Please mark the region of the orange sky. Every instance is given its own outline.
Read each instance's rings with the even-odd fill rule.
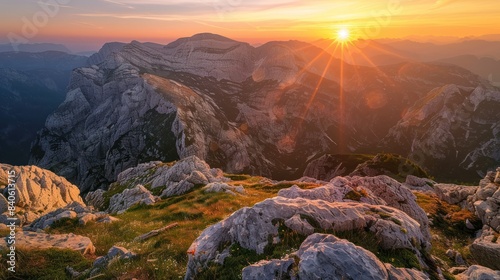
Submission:
[[[13,38],[30,42],[49,42],[64,43],[76,50],[87,50],[98,49],[102,43],[110,41],[129,41],[134,40],[166,43],[176,38],[190,36],[196,33],[209,32],[220,34],[235,39],[249,41],[254,43],[275,40],[298,39],[308,41],[324,38],[333,37],[340,25],[348,27],[351,33],[363,38],[401,37],[412,36],[477,36],[487,34],[500,34],[500,6],[497,0],[354,0],[350,1],[314,0],[307,1],[291,0],[173,0],[169,1],[153,0],[22,0],[18,1],[1,1],[0,6],[0,15],[2,19],[0,27],[0,42],[6,43]]]

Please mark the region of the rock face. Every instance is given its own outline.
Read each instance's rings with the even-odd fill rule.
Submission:
[[[411,158],[420,159],[421,164],[432,170],[441,170],[436,175],[443,177],[448,176],[438,166],[447,166],[456,179],[467,179],[475,173],[479,174],[485,170],[490,170],[496,166],[500,160],[500,108],[500,92],[496,90],[482,87],[471,88],[454,85],[448,85],[434,89],[430,92],[409,109],[397,125],[392,128],[385,138],[385,146],[394,152],[407,155]]]
[[[36,250],[54,248],[64,249],[68,249],[80,252],[84,255],[89,254],[95,254],[95,248],[93,244],[89,238],[72,234],[73,233],[68,234],[54,235],[42,233],[32,232],[27,232],[21,231],[16,233],[16,247],[22,248],[26,250]],[[0,245],[0,247],[6,247],[6,242]]]
[[[402,112],[391,108],[406,108],[433,88],[452,83],[470,87],[480,85],[479,79],[467,71],[449,66],[407,64],[400,67],[363,68],[345,65],[344,78],[352,82],[344,84],[346,116],[341,124],[338,117],[340,107],[339,97],[331,92],[339,91],[339,69],[323,50],[308,44],[295,41],[285,42],[271,42],[255,48],[248,44],[211,34],[199,34],[189,38],[180,39],[166,46],[135,42],[124,45],[118,44],[108,45],[90,62],[97,64],[74,70],[65,101],[47,120],[32,147],[30,163],[49,169],[77,184],[85,192],[105,187],[116,180],[119,173],[138,164],[155,160],[167,162],[195,155],[211,165],[230,173],[258,174],[278,179],[300,175],[306,167],[305,160],[335,150],[355,151],[364,147],[374,147],[388,130],[400,120]],[[386,75],[396,77],[393,83],[384,83]],[[319,76],[324,74],[323,82],[316,92]],[[343,132],[344,139],[339,138],[339,131]],[[491,148],[494,143],[488,144],[484,148]]]
[[[25,213],[23,219],[26,223],[29,223],[39,216],[50,212],[54,210],[65,206],[74,202],[77,202],[84,205],[82,198],[80,196],[80,190],[74,185],[70,183],[64,178],[57,175],[50,171],[39,168],[35,166],[24,166],[18,167],[4,164],[0,164],[0,173],[5,173],[9,171],[15,171],[16,191],[16,204],[18,213],[22,208]]]
[[[108,211],[113,214],[119,213],[118,214],[122,213],[131,207],[135,205],[143,205],[141,204],[149,205],[153,204],[159,199],[152,195],[151,192],[141,185],[137,185],[137,186],[131,189],[127,189],[122,192],[111,197],[109,206]]]

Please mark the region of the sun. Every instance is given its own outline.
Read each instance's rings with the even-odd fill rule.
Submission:
[[[350,35],[350,33],[348,29],[344,28],[337,30],[337,41],[342,42],[344,42],[349,41]]]

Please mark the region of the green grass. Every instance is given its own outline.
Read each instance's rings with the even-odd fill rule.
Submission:
[[[17,252],[18,262],[16,265],[16,274],[7,274],[4,260],[5,252],[2,252],[2,265],[0,265],[0,279],[7,279],[10,275],[11,279],[55,280],[70,279],[65,271],[66,266],[71,266],[79,270],[84,270],[91,267],[92,261],[84,257],[78,252],[67,250],[56,249],[34,250],[26,251],[19,249]]]

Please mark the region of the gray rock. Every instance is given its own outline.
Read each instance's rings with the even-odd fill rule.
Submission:
[[[290,258],[285,260],[272,260],[268,261],[264,260],[246,267],[242,271],[242,280],[252,280],[275,279],[277,280],[282,279],[289,279],[289,271],[294,263],[294,259]]]
[[[476,214],[481,220],[483,224],[487,225],[495,230],[495,231],[500,232],[500,184],[494,183],[494,179],[496,175],[490,172],[485,177],[480,183],[480,185],[475,193],[476,194],[471,195],[467,200],[469,207],[475,210]]]
[[[131,207],[135,205],[142,205],[140,204],[150,205],[154,204],[157,200],[157,198],[151,194],[151,192],[141,185],[138,185],[134,188],[130,189],[126,189],[121,193],[113,195],[110,200],[110,204],[108,210],[111,213],[122,213]]]
[[[460,274],[466,271],[467,271],[468,267],[466,266],[461,266],[457,267],[453,267],[448,270],[451,274],[456,275]]]
[[[374,254],[345,240],[338,240],[334,242],[323,242],[314,244],[307,248],[301,248],[302,253],[297,256],[300,258],[298,277],[301,279],[316,279],[320,280],[335,279],[350,279],[354,280],[371,279],[388,279],[388,273],[383,263],[378,260]]]
[[[405,184],[406,186],[411,189],[427,191],[425,190],[433,190],[433,186],[437,183],[435,181],[425,178],[421,178],[413,175],[409,175],[406,177]]]
[[[477,265],[473,265],[468,268],[464,273],[457,275],[457,279],[462,280],[500,280],[500,271],[495,271],[486,267],[484,267]]]

